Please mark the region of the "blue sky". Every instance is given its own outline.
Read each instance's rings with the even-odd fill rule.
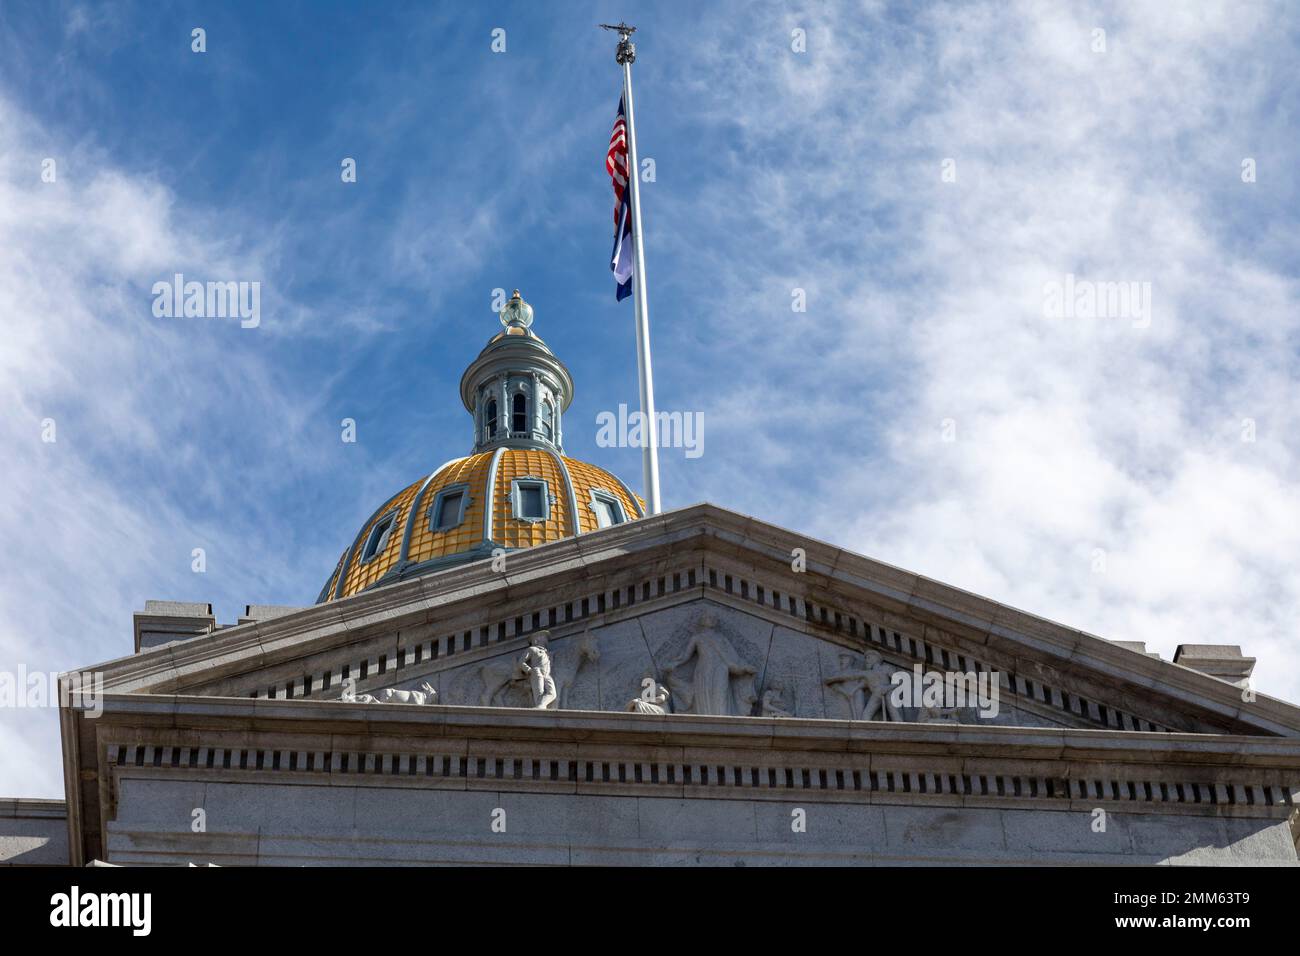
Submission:
[[[1255,657],[1261,691],[1299,701],[1300,497],[1297,367],[1297,15],[1287,4],[636,4],[99,4],[7,2],[0,9],[0,435],[7,475],[0,493],[0,669],[65,670],[130,653],[130,616],[148,598],[210,601],[228,623],[249,603],[309,604],[360,524],[387,495],[470,448],[469,420],[455,392],[461,371],[495,329],[492,290],[519,288],[536,309],[536,329],[573,370],[578,394],[564,426],[567,450],[640,483],[639,452],[595,447],[597,413],[637,399],[631,302],[616,305],[608,269],[612,197],[602,161],[620,84],[603,21],[636,21],[639,141],[657,176],[643,191],[659,407],[705,413],[705,455],[662,454],[665,507],[709,500],[1110,638],[1145,641],[1168,658],[1178,643],[1233,642]],[[56,714],[22,710],[0,713],[0,796],[61,794]],[[180,270],[189,278],[262,282],[262,324],[154,318],[150,286]],[[1151,284],[1150,321],[1046,318],[1043,289],[1065,278]],[[357,159],[358,182],[340,182],[342,158]],[[356,419],[358,442],[340,442],[341,419]],[[207,30],[207,53],[190,51],[193,27]],[[206,549],[207,572],[191,572],[193,548]],[[57,181],[41,182],[42,159],[56,159]],[[491,52],[495,28],[506,30],[506,53]],[[44,419],[56,421],[57,442],[41,441]],[[792,312],[793,289],[805,290],[807,311]]]

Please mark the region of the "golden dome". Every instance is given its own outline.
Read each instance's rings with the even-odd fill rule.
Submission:
[[[460,391],[463,402],[474,419],[474,452],[450,462],[391,496],[370,517],[340,557],[337,566],[316,601],[320,603],[458,563],[489,558],[497,549],[516,550],[580,534],[644,516],[644,503],[616,475],[562,454],[562,416],[572,399],[573,383],[567,369],[519,317],[524,315],[530,324],[533,310],[514,293],[507,328],[493,337],[463,375]]]
[[[389,498],[362,527],[351,545],[344,552],[317,602],[346,597],[380,583],[387,583],[456,563],[490,557],[494,549],[524,548],[596,530],[613,516],[616,522],[643,517],[645,505],[615,476],[599,467],[544,449],[501,447],[452,461]],[[539,488],[543,517],[521,516],[521,487]]]

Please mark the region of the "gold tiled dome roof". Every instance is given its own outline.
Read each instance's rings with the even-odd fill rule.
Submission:
[[[318,603],[345,597],[376,586],[459,563],[490,557],[496,549],[515,550],[594,531],[603,526],[643,517],[645,504],[620,479],[603,469],[562,454],[562,416],[572,399],[573,383],[567,369],[530,329],[533,310],[516,294],[501,311],[505,330],[493,337],[461,378],[461,398],[474,420],[474,453],[451,461],[394,494],[373,513],[348,546],[318,598]]]
[[[524,548],[596,530],[602,521],[598,503],[602,498],[616,502],[615,515],[631,521],[644,515],[644,504],[616,476],[598,467],[546,449],[500,447],[448,462],[431,475],[412,483],[389,498],[362,527],[351,545],[346,549],[317,601],[326,601],[354,594],[382,582],[386,583],[464,561],[490,557],[493,550]],[[542,487],[544,518],[518,517],[519,482]],[[438,506],[448,491],[466,495],[459,522],[438,531]]]

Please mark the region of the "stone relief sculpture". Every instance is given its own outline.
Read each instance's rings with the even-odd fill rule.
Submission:
[[[881,655],[874,651],[869,651],[864,658],[864,669],[855,669],[853,654],[842,652],[839,656],[841,672],[825,680],[825,684],[848,698],[850,710],[850,720],[873,720],[878,713],[881,720],[902,721],[903,717],[888,697],[893,685],[891,679],[894,669],[885,663]]]
[[[824,684],[841,694],[848,699],[851,720],[861,720],[865,710],[866,700],[865,690],[866,686],[866,672],[854,668],[853,655],[842,652],[839,656],[840,673],[824,680]]]
[[[380,703],[379,699],[369,694],[356,694],[354,690],[350,687],[345,687],[339,699],[341,702],[350,703]]]
[[[530,645],[518,662],[519,669],[527,679],[532,696],[534,709],[548,709],[558,696],[551,672],[551,659],[549,651],[549,631],[538,631],[532,637]]]
[[[751,716],[757,698],[754,677],[756,669],[744,661],[725,638],[717,632],[717,617],[705,612],[692,626],[692,633],[682,656],[662,669],[675,699],[681,704],[681,710],[698,714]]]
[[[552,671],[558,695],[555,707],[562,709],[566,707],[569,694],[585,664],[598,664],[600,657],[598,639],[588,630],[581,637],[567,640],[554,656],[554,661]]]
[[[566,639],[561,647],[551,656],[549,649],[549,632],[538,632],[533,641],[541,639],[550,661],[550,676],[554,685],[556,696],[550,707],[564,709],[570,692],[584,664],[599,662],[598,641],[592,633],[586,632],[579,638]],[[481,706],[500,706],[501,697],[512,684],[530,681],[528,673],[524,670],[520,659],[500,658],[484,662],[477,673],[484,686],[477,703]]]
[[[483,689],[478,702],[480,706],[490,706],[497,703],[496,698],[512,682],[524,680],[518,665],[518,660],[511,658],[496,658],[483,663],[479,669],[478,674],[483,684]]]
[[[918,722],[929,723],[958,722],[960,718],[960,709],[956,707],[930,706],[923,706],[918,717]]]
[[[436,703],[437,691],[427,682],[421,683],[421,690],[402,690],[387,688],[380,692],[379,697],[369,694],[356,694],[353,684],[346,685],[339,700],[348,703],[412,703],[418,705],[431,705]]]
[[[626,707],[626,711],[644,714],[665,715],[667,711],[666,705],[670,695],[668,689],[651,678],[646,678],[643,684],[645,688],[642,695],[632,699]]]
[[[763,692],[760,708],[760,716],[768,717],[787,718],[792,717],[793,713],[784,707],[783,693],[779,686],[773,685]]]
[[[420,690],[401,690],[388,688],[381,692],[381,698],[382,702],[412,703],[418,705],[431,705],[436,703],[437,692],[427,681],[420,684]]]

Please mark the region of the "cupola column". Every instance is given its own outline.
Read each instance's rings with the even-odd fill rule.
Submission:
[[[500,409],[498,434],[507,440],[511,437],[511,430],[513,423],[513,413],[509,391],[509,374],[503,374],[500,381],[501,405]]]
[[[535,370],[531,374],[531,413],[529,417],[530,425],[530,436],[535,438],[541,436],[541,402],[539,380],[539,374]]]

